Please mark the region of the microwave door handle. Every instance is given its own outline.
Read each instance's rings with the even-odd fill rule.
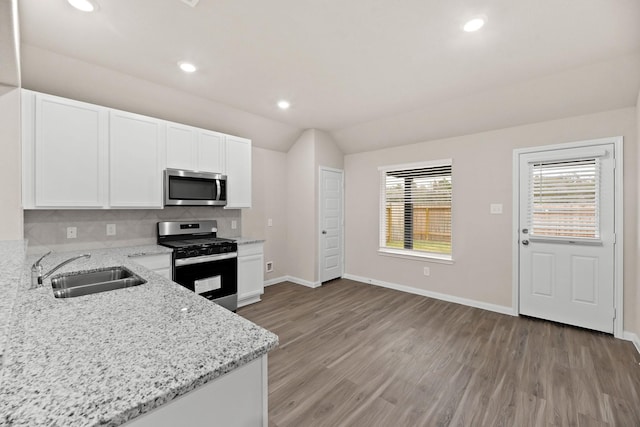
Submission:
[[[220,180],[218,179],[214,180],[216,181],[217,195],[216,200],[221,200],[221,187]]]

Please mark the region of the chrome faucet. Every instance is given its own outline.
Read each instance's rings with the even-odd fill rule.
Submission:
[[[83,254],[66,260],[56,266],[48,272],[43,274],[43,268],[41,264],[42,260],[52,252],[50,250],[40,258],[32,265],[31,270],[31,287],[32,289],[43,285],[43,280],[62,267],[71,262],[81,258],[90,258],[92,254]]]

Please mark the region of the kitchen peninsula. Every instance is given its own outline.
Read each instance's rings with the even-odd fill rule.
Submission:
[[[156,425],[159,418],[170,424],[174,418],[210,426],[213,421],[237,420],[245,425],[266,425],[266,354],[278,344],[277,336],[137,264],[134,255],[164,253],[169,249],[153,245],[143,247],[91,250],[91,258],[71,262],[55,274],[123,265],[148,282],[138,286],[73,298],[60,299],[54,298],[49,277],[41,288],[29,289],[30,267],[38,256],[25,256],[24,242],[4,243],[0,248],[3,270],[0,274],[0,291],[14,301],[0,306],[0,352],[2,363],[0,374],[0,424],[20,426],[81,425]],[[80,252],[51,254],[43,262],[45,271]],[[205,406],[200,403],[203,393],[208,393]]]

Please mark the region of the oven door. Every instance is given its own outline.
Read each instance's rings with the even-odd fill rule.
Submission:
[[[225,254],[204,256],[178,259],[174,260],[173,280],[179,284],[191,290],[208,299],[218,303],[233,311],[237,309],[237,253],[227,253]]]

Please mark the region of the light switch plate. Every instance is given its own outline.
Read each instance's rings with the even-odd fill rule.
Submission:
[[[235,230],[236,228],[237,230],[237,222],[236,220],[232,220],[231,223],[231,228]]]
[[[268,218],[268,227],[272,227],[273,225],[273,223],[272,218]]]
[[[106,235],[109,236],[115,236],[116,234],[116,224],[107,224],[106,227]]]
[[[67,227],[67,239],[73,239],[77,238],[77,227]]]
[[[491,204],[490,207],[490,213],[493,214],[502,214],[503,212],[503,205],[501,204]]]

